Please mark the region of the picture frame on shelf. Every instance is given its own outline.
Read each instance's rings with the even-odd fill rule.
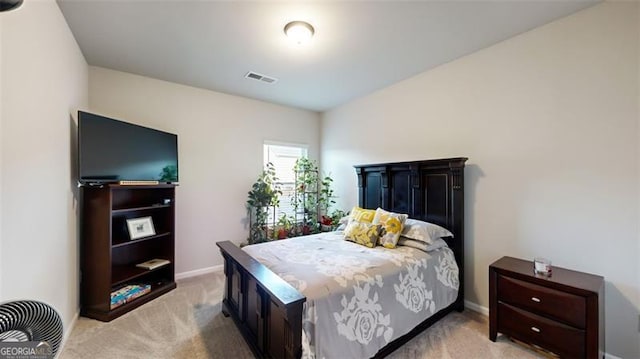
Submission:
[[[146,217],[134,218],[126,220],[129,234],[130,240],[134,240],[156,235],[156,234],[151,215]]]

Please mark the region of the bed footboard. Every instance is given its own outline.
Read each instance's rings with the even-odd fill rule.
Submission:
[[[233,318],[245,339],[257,356],[267,358],[299,358],[302,353],[302,318],[303,304],[307,299],[294,288],[270,270],[243,251],[230,241],[217,242],[224,259],[225,287],[223,303],[225,311]]]

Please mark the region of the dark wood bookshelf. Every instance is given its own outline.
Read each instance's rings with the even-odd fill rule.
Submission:
[[[80,287],[81,315],[104,321],[110,321],[175,288],[175,185],[148,185],[140,186],[107,184],[109,185],[82,187],[81,192],[81,280]],[[130,284],[151,284],[151,292],[110,310],[110,298],[113,291]],[[125,220],[151,216],[156,235],[134,240],[130,240]],[[169,264],[150,270],[136,267],[137,264],[156,258],[169,260]]]

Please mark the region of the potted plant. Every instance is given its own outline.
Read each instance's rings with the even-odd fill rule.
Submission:
[[[278,185],[273,164],[269,162],[248,193],[248,198],[246,204],[247,210],[249,215],[250,223],[248,243],[253,244],[268,241],[278,234],[272,227],[270,232],[268,224],[269,212],[271,208],[275,214],[275,209],[279,204],[279,197],[282,193]]]
[[[283,213],[281,217],[279,219],[277,223],[278,227],[278,231],[277,235],[278,239],[284,239],[288,238],[290,234],[293,227],[293,222],[294,222],[292,218]]]
[[[344,211],[339,209],[334,209],[330,215],[322,215],[320,223],[321,223],[321,231],[332,231],[336,229],[340,224],[340,220],[348,214],[348,213]]]
[[[320,220],[321,230],[322,231],[324,232],[331,231],[333,227],[333,221],[332,217],[326,215],[322,215]]]
[[[330,231],[337,223],[337,221],[332,221],[330,214],[330,207],[336,203],[333,189],[331,188],[333,180],[329,174],[320,179],[317,163],[313,160],[306,158],[301,158],[296,161],[293,171],[296,173],[296,180],[295,185],[296,193],[292,198],[291,203],[296,212],[304,215],[301,220],[296,219],[300,225],[296,231],[296,234],[308,234],[315,233],[319,231]]]
[[[293,169],[295,173],[295,193],[290,200],[296,214],[295,222],[296,226],[295,234],[301,234],[306,235],[318,231],[319,207],[319,187],[318,168],[316,162],[304,157],[298,159],[295,164]],[[302,214],[302,218],[298,218],[298,214]]]
[[[304,235],[308,235],[312,233],[312,226],[309,224],[304,224],[302,227],[302,234]]]
[[[333,179],[328,175],[321,180],[320,185],[320,189],[318,199],[318,204],[320,207],[322,215],[321,218],[321,227],[323,231],[328,231],[332,230],[332,226],[338,221],[334,221],[332,217],[329,213],[330,207],[336,203],[334,199],[335,198],[333,188],[332,190],[331,186]]]

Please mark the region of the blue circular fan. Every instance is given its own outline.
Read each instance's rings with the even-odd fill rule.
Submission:
[[[11,341],[16,342],[32,341],[47,342],[51,348],[52,353],[55,357],[61,343],[63,334],[63,323],[58,313],[50,306],[42,302],[26,300],[21,301],[14,301],[0,304],[0,341]]]

